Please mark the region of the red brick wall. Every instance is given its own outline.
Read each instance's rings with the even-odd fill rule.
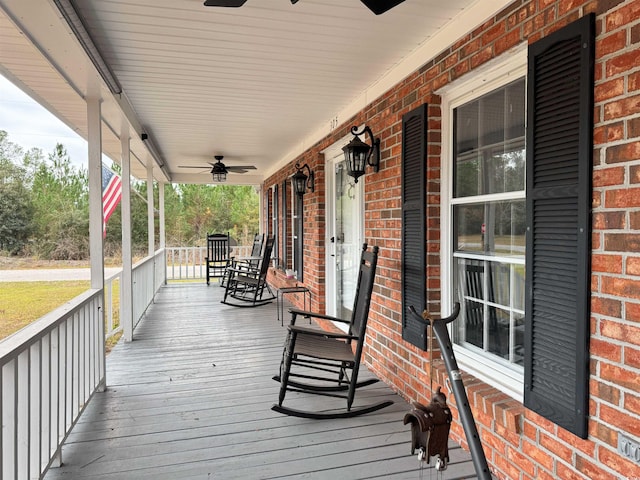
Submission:
[[[381,246],[366,353],[366,364],[405,398],[425,402],[430,398],[429,355],[401,340],[400,252],[401,214],[400,196],[401,116],[423,103],[428,103],[427,214],[428,309],[439,312],[440,292],[440,211],[441,123],[440,98],[433,92],[524,41],[530,43],[588,13],[597,13],[593,197],[593,224],[590,412],[588,440],[579,439],[531,411],[501,392],[468,375],[464,379],[488,460],[497,477],[523,480],[546,478],[585,479],[640,478],[640,466],[617,454],[618,433],[640,440],[640,0],[519,0],[463,37],[333,132],[297,160],[308,163],[316,173],[316,193],[305,195],[305,283],[312,291],[315,309],[324,310],[324,163],[319,152],[347,134],[351,125],[366,123],[382,141],[382,161],[379,173],[366,173],[365,241]],[[264,183],[266,188],[294,173],[293,162]],[[443,385],[446,372],[437,358],[434,362],[434,383]],[[456,422],[452,431],[458,442],[465,443],[461,426]],[[272,271],[270,279],[278,285],[285,283],[284,275]]]

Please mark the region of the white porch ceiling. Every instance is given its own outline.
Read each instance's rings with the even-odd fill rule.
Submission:
[[[145,131],[156,145],[172,180],[179,183],[211,183],[206,167],[216,154],[224,155],[227,165],[255,165],[258,169],[244,174],[230,174],[228,183],[256,184],[330,132],[332,125],[347,122],[351,116],[421,65],[505,6],[506,0],[409,0],[377,17],[358,0],[300,0],[295,6],[288,0],[250,0],[241,8],[203,7],[203,0],[75,0],[76,8],[102,55],[123,88],[123,95],[112,95],[104,85],[52,0],[0,0],[0,71],[86,138],[86,108],[83,99],[97,94],[103,98],[105,152],[117,160],[121,157],[118,136],[128,122],[133,154],[139,161],[132,163],[132,173],[140,178],[146,177],[145,165],[151,158],[139,135]],[[203,173],[196,169],[182,169],[180,165],[203,165]],[[156,169],[156,178],[163,178],[163,173]]]

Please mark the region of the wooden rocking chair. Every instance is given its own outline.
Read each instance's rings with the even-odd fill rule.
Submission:
[[[211,278],[224,278],[228,266],[230,261],[230,238],[228,233],[226,234],[207,234],[207,255],[205,259],[206,271],[206,282],[209,286]]]
[[[227,267],[226,285],[224,297],[222,303],[234,306],[243,307],[257,307],[271,302],[275,297],[266,280],[268,271],[271,254],[274,243],[274,237],[271,236],[266,239],[264,250],[258,268],[253,268],[248,264],[244,265],[240,268]],[[265,297],[265,291],[269,293]]]
[[[260,262],[262,258],[261,254],[264,240],[264,234],[256,234],[253,241],[250,256],[246,257],[231,257],[229,264],[227,268],[242,269],[247,266],[246,270],[255,270],[260,267]],[[227,276],[228,272],[225,272],[223,279],[220,283],[220,287],[226,287]]]
[[[353,311],[350,321],[321,314],[294,309],[290,310],[292,317],[288,332],[279,375],[272,378],[281,383],[278,404],[271,409],[287,415],[317,419],[346,418],[372,412],[391,405],[393,401],[384,401],[362,407],[352,408],[356,389],[378,382],[376,378],[358,382],[358,375],[364,342],[378,255],[378,247],[373,247],[372,251],[367,251],[367,244],[364,244],[361,258]],[[282,405],[287,391],[301,392],[347,399],[346,410],[342,411],[314,412],[292,409]],[[311,319],[315,318],[341,322],[349,325],[348,332],[343,334],[329,332],[315,328],[295,325],[297,316]],[[324,372],[323,377],[308,373],[315,371]]]

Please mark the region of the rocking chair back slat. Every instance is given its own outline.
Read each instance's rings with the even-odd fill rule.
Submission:
[[[264,241],[264,234],[256,234],[254,238],[252,246],[251,257],[257,257],[261,255],[263,245]]]
[[[378,247],[374,246],[372,251],[367,251],[365,246],[362,253],[360,261],[360,265],[357,282],[358,287],[355,295],[354,304],[349,333],[363,338],[365,332],[368,316],[374,282],[374,278],[377,265]]]

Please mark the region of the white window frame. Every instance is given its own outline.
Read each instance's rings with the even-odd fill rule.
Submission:
[[[454,282],[452,225],[453,215],[453,205],[452,201],[453,187],[453,109],[522,77],[527,77],[527,47],[526,43],[513,49],[437,92],[442,98],[442,150],[441,173],[441,196],[442,200],[441,219],[441,280],[443,304],[442,316],[450,314],[449,310],[455,301],[453,283]],[[482,354],[454,344],[454,350],[459,366],[464,370],[521,402],[523,398],[524,370],[520,373],[509,367]],[[484,195],[482,201],[499,200],[504,194]]]

